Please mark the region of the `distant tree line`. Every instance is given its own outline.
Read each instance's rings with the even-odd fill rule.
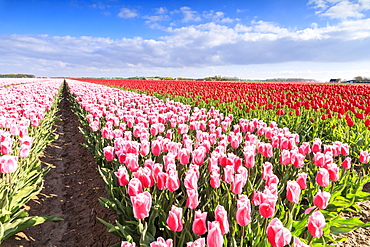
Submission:
[[[27,74],[0,74],[0,78],[35,78],[35,75]]]

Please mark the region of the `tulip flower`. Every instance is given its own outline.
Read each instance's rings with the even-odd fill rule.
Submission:
[[[328,170],[324,168],[320,168],[318,172],[316,177],[316,181],[319,186],[326,187],[329,185],[329,174]]]
[[[0,173],[4,173],[9,174],[15,172],[18,168],[18,158],[17,156],[7,155],[2,155],[4,156],[0,156]]]
[[[238,198],[237,205],[236,220],[239,225],[243,227],[244,226],[248,225],[251,221],[251,205],[249,200],[247,196],[245,195],[239,195],[239,200]]]
[[[223,245],[223,234],[222,236],[220,225],[218,221],[214,221],[212,222],[208,222],[208,228],[207,243],[207,247],[222,247]]]
[[[207,212],[202,212],[199,210],[195,212],[194,220],[192,226],[192,230],[195,234],[200,235],[202,235],[206,233],[207,231],[206,218],[207,220]]]
[[[370,157],[370,153],[367,151],[362,151],[360,152],[359,161],[364,164],[365,164],[369,163]]]
[[[178,172],[175,170],[170,170],[167,177],[166,184],[167,189],[171,191],[176,191],[180,186],[180,181],[178,176]]]
[[[308,222],[308,230],[310,234],[314,237],[321,237],[323,234],[323,228],[324,228],[326,224],[325,219],[323,215],[320,211],[316,211],[309,217]]]
[[[199,204],[198,196],[198,191],[195,189],[189,189],[191,190],[187,190],[187,195],[186,206],[191,209],[195,209]]]
[[[180,231],[183,229],[182,216],[182,208],[178,207],[177,207],[174,205],[173,204],[170,213],[169,211],[168,217],[166,222],[168,227],[173,231],[179,232]]]
[[[310,247],[310,246],[302,242],[299,238],[295,237],[294,238],[293,247]]]
[[[133,243],[126,241],[122,241],[121,243],[121,247],[136,247],[136,245],[134,241]]]
[[[140,193],[135,196],[130,196],[135,219],[141,219],[145,218],[149,216],[150,209],[152,205],[152,198],[151,194],[147,191]]]
[[[219,227],[220,225],[221,232],[223,235],[228,233],[229,231],[229,224],[227,214],[227,212],[223,206],[219,205],[217,205],[217,206],[214,213],[215,213],[215,220],[219,222]]]
[[[198,239],[193,242],[187,242],[186,245],[187,243],[186,247],[205,247],[205,238],[200,238]]]
[[[287,181],[286,193],[286,197],[288,201],[296,203],[298,203],[300,198],[301,189],[299,184],[295,181]]]
[[[150,242],[150,247],[173,247],[173,240],[171,239],[164,240],[162,237],[158,237],[157,240],[151,243]]]
[[[313,201],[314,205],[319,208],[321,209],[325,209],[327,206],[331,196],[332,195],[328,192],[324,191],[322,192],[320,191],[314,196]]]
[[[137,178],[133,178],[129,181],[128,185],[127,192],[129,196],[134,196],[138,195],[138,194],[143,192],[142,185],[141,181]]]
[[[274,247],[283,247],[289,244],[292,236],[290,231],[286,228],[284,227],[282,223],[278,218],[273,218],[270,222],[266,230],[266,232],[268,239],[269,243]]]
[[[114,172],[114,173],[118,180],[118,182],[120,186],[124,186],[128,184],[129,182],[129,175],[126,168],[122,166],[120,166],[117,172]]]
[[[299,185],[301,189],[302,190],[307,188],[306,179],[307,181],[307,174],[304,172],[300,173],[298,173],[298,179],[297,177],[296,181]]]
[[[346,157],[342,163],[343,164],[341,164],[343,168],[348,169],[352,168],[351,167],[351,158],[350,157]]]

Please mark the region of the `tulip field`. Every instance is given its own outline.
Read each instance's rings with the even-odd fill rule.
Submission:
[[[101,206],[117,211],[117,221],[111,222],[105,219],[99,219],[109,232],[122,239],[116,246],[178,247],[265,246],[328,246],[344,240],[339,234],[370,226],[358,217],[344,218],[343,212],[360,212],[358,202],[370,199],[370,194],[362,190],[369,181],[370,140],[370,87],[363,85],[235,82],[158,81],[85,79],[69,79],[65,81],[74,112],[81,122],[80,132],[84,135],[88,148],[94,156],[109,196],[100,200]],[[0,170],[1,174],[0,195],[0,242],[16,232],[32,225],[22,205],[41,190],[43,174],[48,170],[40,168],[37,158],[49,141],[62,86],[62,79],[19,83],[4,84],[0,92],[1,117],[0,121],[1,155]],[[61,220],[57,217],[34,216],[33,225],[52,220]]]
[[[49,170],[46,168],[41,168],[39,159],[38,158],[48,143],[52,141],[52,128],[56,119],[56,114],[59,98],[59,90],[63,80],[9,79],[11,80],[0,79],[0,149],[1,153],[0,160],[0,243],[5,239],[22,230],[34,225],[49,221],[62,220],[58,217],[48,216],[28,216],[27,211],[23,207],[32,197],[41,191],[43,183],[43,176]]]

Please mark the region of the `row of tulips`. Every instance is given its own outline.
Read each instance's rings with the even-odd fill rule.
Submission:
[[[159,81],[119,80],[83,79],[86,81],[133,90],[158,97],[162,99],[169,97],[177,101],[196,106],[207,108],[214,106],[226,115],[230,113],[239,118],[251,119],[256,118],[268,122],[275,121],[281,127],[287,127],[292,131],[299,133],[302,141],[310,141],[316,138],[320,138],[327,142],[341,141],[352,146],[351,155],[357,160],[359,151],[370,147],[369,135],[370,131],[370,102],[367,96],[370,92],[370,87],[366,85],[332,84],[273,83],[233,82],[210,82],[188,81]]]
[[[162,100],[155,97],[74,80],[67,80],[77,114],[82,124],[88,147],[100,164],[100,172],[107,185],[110,197],[101,199],[102,206],[117,210],[119,220],[114,224],[101,220],[112,233],[122,238],[121,246],[207,246],[211,247],[228,246],[323,246],[334,240],[333,235],[368,225],[356,218],[344,219],[338,213],[344,210],[358,210],[357,201],[368,199],[370,194],[362,192],[362,187],[369,180],[367,176],[359,177],[355,169],[363,164],[351,161],[349,144],[338,141],[329,144],[318,138],[308,141],[300,141],[300,135],[293,133],[286,127],[281,128],[274,122],[269,123],[256,119],[234,118],[233,114],[226,115],[212,107],[208,109],[193,107],[171,100]],[[369,163],[369,152],[362,149],[360,156],[361,163]]]
[[[25,84],[32,83],[37,83],[47,81],[50,79],[29,78],[0,78],[0,87],[5,87],[15,85]]]
[[[23,84],[4,88],[0,88],[0,243],[16,233],[28,227],[52,220],[61,220],[57,217],[37,216],[29,216],[23,207],[32,197],[40,192],[43,184],[43,176],[47,172],[48,168],[42,168],[38,158],[48,143],[54,139],[52,128],[54,123],[57,119],[56,113],[58,109],[57,107],[60,99],[60,88],[62,84],[62,80],[56,80],[40,81],[25,84],[19,83],[15,80],[13,84]],[[23,82],[22,78],[18,82]]]

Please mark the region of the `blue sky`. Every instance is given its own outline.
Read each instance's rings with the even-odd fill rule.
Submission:
[[[102,77],[156,76],[189,77],[194,78],[217,75],[254,79],[299,77],[326,81],[332,78],[351,79],[356,76],[370,76],[370,0],[230,0],[226,1],[208,0],[189,1],[79,0],[53,1],[39,0],[0,0],[0,73],[29,73],[41,76]]]

